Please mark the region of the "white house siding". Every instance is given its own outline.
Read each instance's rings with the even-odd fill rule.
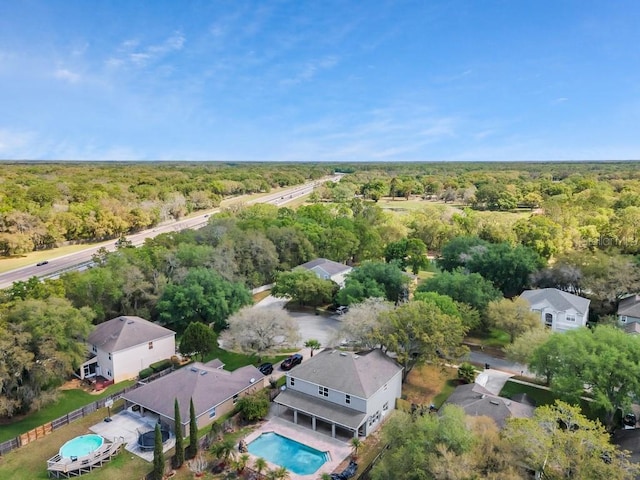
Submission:
[[[401,397],[402,383],[402,371],[400,371],[368,399],[366,411],[367,415],[366,420],[366,434],[368,435],[379,426],[385,415],[395,408],[396,399]],[[384,409],[385,404],[387,404],[387,410]]]
[[[532,311],[537,311],[540,315],[542,325],[546,325],[546,318],[547,314],[552,315],[552,324],[551,328],[553,332],[562,332],[586,326],[587,318],[587,312],[581,314],[572,308],[565,311],[559,311],[552,308],[546,301],[544,304],[540,304],[532,305]],[[573,316],[575,321],[566,320],[568,316]]]
[[[361,398],[351,395],[349,404],[346,403],[346,393],[328,388],[328,396],[321,395],[319,389],[321,385],[298,379],[296,378],[292,387],[289,379],[287,384],[289,389],[296,391],[327,401],[361,412],[367,412],[367,403],[366,399]]]
[[[150,349],[148,343],[142,344],[116,352],[112,352],[111,372],[113,376],[108,376],[105,367],[102,368],[102,374],[105,378],[112,379],[117,382],[137,377],[139,372],[153,363],[169,358],[175,354],[175,339],[174,335],[170,335],[153,341],[153,348]]]
[[[347,274],[352,270],[349,270],[342,273],[333,276],[331,279],[342,288],[345,286],[345,282]]]
[[[619,315],[618,321],[622,324],[628,324],[636,322],[640,322],[640,318],[632,316],[626,315]]]

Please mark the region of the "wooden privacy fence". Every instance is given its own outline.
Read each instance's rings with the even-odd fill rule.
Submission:
[[[10,440],[0,443],[0,455],[3,455],[15,449],[19,448],[47,435],[60,428],[70,423],[95,412],[99,409],[105,407],[105,401],[110,400],[115,401],[119,399],[126,393],[137,388],[140,384],[134,384],[113,395],[96,401],[79,409],[70,412],[65,415],[45,424],[35,428]]]

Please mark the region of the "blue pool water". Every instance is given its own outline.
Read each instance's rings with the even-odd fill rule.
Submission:
[[[104,441],[100,435],[90,434],[77,437],[65,443],[60,449],[59,453],[61,457],[68,458],[75,457],[79,458],[88,455],[92,452],[101,447]]]
[[[279,465],[296,474],[303,475],[314,474],[329,458],[326,452],[322,452],[308,446],[275,433],[271,432],[262,434],[248,445],[248,451],[255,456],[261,457],[272,463]]]

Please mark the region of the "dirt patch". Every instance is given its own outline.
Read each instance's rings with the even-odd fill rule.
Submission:
[[[74,390],[81,389],[87,391],[86,385],[84,385],[82,381],[78,378],[74,378],[74,379],[69,380],[59,387],[60,390]]]
[[[430,404],[436,395],[442,391],[448,379],[456,378],[457,373],[455,369],[431,365],[414,368],[410,373],[403,387],[403,396],[408,402],[418,404]]]

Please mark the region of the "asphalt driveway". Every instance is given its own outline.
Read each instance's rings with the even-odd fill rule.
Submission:
[[[307,340],[311,339],[315,339],[319,341],[322,347],[336,346],[339,342],[338,334],[341,324],[339,315],[326,316],[328,315],[315,315],[314,313],[300,312],[289,312],[289,315],[297,321],[300,331],[300,335],[301,339],[298,345],[301,349]],[[256,304],[254,308],[259,308],[278,305],[284,307],[288,300],[269,296]]]

